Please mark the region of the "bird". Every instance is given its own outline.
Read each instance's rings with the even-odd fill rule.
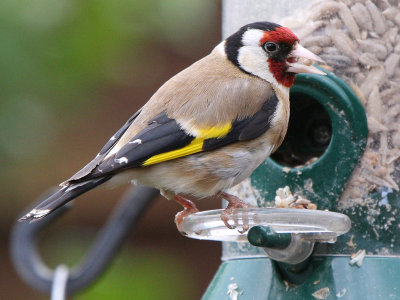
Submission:
[[[211,196],[227,200],[228,204],[220,216],[228,228],[234,228],[228,222],[230,214],[238,208],[249,207],[240,199],[226,191],[245,179],[281,145],[287,131],[290,111],[289,91],[298,73],[326,74],[311,64],[324,61],[300,44],[299,38],[288,28],[271,22],[255,22],[244,26],[216,46],[208,55],[194,63],[165,82],[145,104],[110,138],[95,158],[69,179],[61,183],[59,189],[18,220],[34,221],[39,220],[78,196],[100,185],[116,185],[129,182],[134,182],[159,189],[161,195],[182,205],[184,209],[174,217],[179,232],[184,218],[199,211],[193,201]]]

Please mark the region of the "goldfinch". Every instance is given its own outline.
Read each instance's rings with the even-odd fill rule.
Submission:
[[[325,74],[311,65],[313,61],[322,62],[320,58],[300,45],[299,40],[288,28],[269,22],[257,22],[245,26],[215,47],[211,53],[179,73],[162,85],[143,107],[132,116],[111,138],[92,161],[69,179],[60,184],[60,189],[20,219],[33,221],[42,218],[81,194],[106,182],[119,183],[133,181],[160,189],[162,195],[181,204],[184,208],[175,218],[178,230],[184,217],[198,211],[191,199],[215,196],[226,199],[229,204],[221,217],[229,228],[228,216],[235,208],[247,206],[240,200],[224,191],[245,179],[273,152],[281,145],[287,131],[289,116],[289,89],[293,84],[296,73]]]

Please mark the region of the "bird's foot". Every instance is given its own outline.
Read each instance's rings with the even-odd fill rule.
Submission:
[[[186,217],[199,211],[194,203],[191,201],[178,195],[175,195],[173,199],[184,207],[183,211],[177,213],[175,217],[175,222],[178,230],[183,234],[185,234],[186,233],[182,231],[181,224]]]
[[[230,229],[234,229],[238,227],[238,216],[236,212],[237,209],[244,208],[248,208],[252,207],[241,200],[237,197],[233,195],[223,192],[221,195],[224,199],[228,201],[228,205],[225,209],[221,214],[221,219],[224,223],[226,227]],[[249,228],[246,218],[242,217],[243,221],[242,228],[237,230],[241,233],[242,233],[246,232]],[[231,220],[233,220],[233,225],[227,223]]]

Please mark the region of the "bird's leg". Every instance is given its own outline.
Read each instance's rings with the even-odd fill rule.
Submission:
[[[233,195],[223,192],[221,193],[222,198],[223,198],[228,201],[228,205],[225,209],[221,214],[221,219],[224,223],[229,229],[233,229],[237,226],[233,226],[228,223],[230,219],[230,215],[235,214],[235,210],[239,208],[247,208],[252,207]],[[248,230],[248,225],[243,224],[243,230],[239,231],[242,233]]]
[[[199,211],[196,206],[193,202],[179,195],[175,195],[173,198],[176,202],[180,204],[184,207],[183,211],[177,213],[175,217],[175,222],[177,227],[180,232],[182,232],[181,228],[181,224],[184,218],[191,214],[195,213]]]

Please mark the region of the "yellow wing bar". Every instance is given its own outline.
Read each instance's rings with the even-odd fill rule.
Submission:
[[[232,127],[232,123],[227,123],[222,126],[212,127],[204,129],[198,129],[196,138],[188,145],[180,149],[174,150],[159,154],[153,156],[143,162],[142,166],[147,166],[178,158],[197,153],[203,151],[203,146],[204,140],[212,138],[222,138],[228,134]]]
[[[226,123],[225,125],[218,127],[212,127],[204,129],[199,129],[197,130],[198,136],[195,137],[197,138],[202,138],[206,139],[213,138],[221,138],[225,136],[229,133],[232,128],[232,124],[230,123]]]

